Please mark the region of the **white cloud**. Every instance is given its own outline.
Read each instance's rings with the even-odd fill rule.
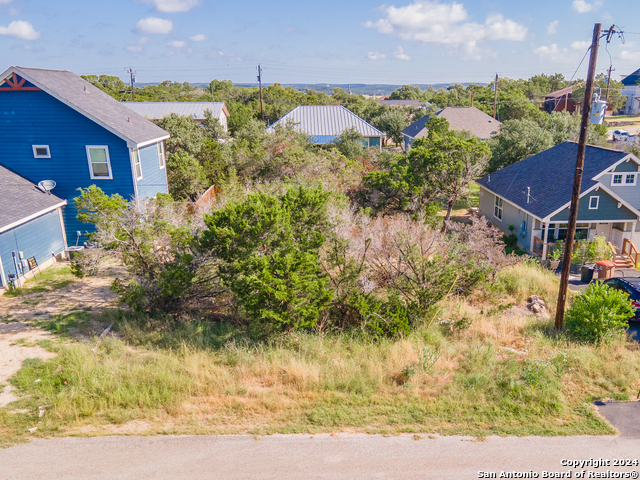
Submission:
[[[199,0],[146,0],[146,4],[147,3],[153,4],[158,11],[167,13],[184,12],[188,11],[196,6],[200,3]]]
[[[567,57],[568,49],[565,48],[563,49],[558,48],[557,44],[553,44],[549,46],[541,46],[533,50],[533,54],[540,58],[540,59],[544,61],[557,62],[567,62]]]
[[[410,60],[411,58],[410,56],[404,53],[404,49],[402,46],[398,46],[394,53],[395,57],[401,60]]]
[[[203,34],[196,34],[196,35],[189,37],[191,41],[195,42],[199,42],[208,40],[209,38],[209,37]]]
[[[623,50],[618,56],[619,59],[626,60],[636,62],[640,61],[640,52],[632,52],[627,50]]]
[[[552,21],[547,27],[547,34],[551,35],[556,33],[557,31],[557,27],[559,23],[558,19],[554,21]]]
[[[130,51],[135,53],[140,52],[143,50],[143,46],[150,42],[148,37],[141,37],[137,42],[129,44],[126,48],[126,50]]]
[[[376,60],[383,59],[387,56],[385,54],[378,51],[374,51],[376,52],[369,52],[367,57],[371,60]]]
[[[136,25],[134,29],[135,32],[141,34],[166,34],[172,31],[173,27],[172,21],[158,18],[154,17],[148,17],[139,21]]]
[[[181,48],[185,46],[187,42],[183,41],[173,41],[168,44],[168,45],[175,48]]]
[[[579,13],[586,13],[593,10],[594,8],[602,5],[602,0],[597,0],[592,4],[588,3],[584,0],[573,0],[572,4],[572,8]]]
[[[495,14],[487,16],[484,24],[468,21],[468,14],[463,4],[454,2],[449,4],[426,0],[416,0],[415,2],[403,7],[390,6],[382,8],[383,18],[375,22],[366,22],[365,27],[374,28],[380,33],[397,36],[404,40],[410,40],[424,43],[443,44],[454,48],[461,47],[466,54],[475,58],[480,57],[478,43],[487,40],[502,40],[523,41],[528,29],[500,14]]]
[[[575,41],[571,43],[570,48],[576,50],[584,50],[588,48],[591,44],[591,42],[585,41]]]
[[[0,5],[3,4],[7,4],[11,2],[13,0],[0,0]]]
[[[12,22],[7,26],[0,26],[0,35],[4,35],[16,38],[27,40],[35,40],[39,38],[41,34],[35,30],[31,23],[26,21],[17,20]]]

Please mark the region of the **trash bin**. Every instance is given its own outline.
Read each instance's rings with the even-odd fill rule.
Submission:
[[[598,279],[605,279],[612,278],[613,274],[615,270],[615,263],[608,261],[600,261],[596,263],[596,267],[598,274]]]
[[[584,283],[589,283],[592,281],[595,269],[594,266],[590,265],[583,265],[581,268],[581,282]]]

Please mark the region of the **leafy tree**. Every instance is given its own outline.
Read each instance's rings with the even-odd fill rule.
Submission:
[[[423,100],[423,94],[420,88],[415,86],[409,85],[404,85],[391,93],[389,99],[405,100]]]
[[[372,124],[381,130],[389,137],[393,140],[396,145],[402,143],[403,139],[402,130],[410,124],[406,113],[401,108],[395,108],[374,119]]]
[[[204,143],[205,137],[205,133],[203,129],[193,118],[182,116],[175,114],[171,114],[161,119],[154,122],[169,133],[171,137],[165,141],[165,151],[170,155],[178,153],[185,153],[194,154],[198,152]]]
[[[93,224],[96,229],[89,237],[100,244],[105,251],[117,253],[134,278],[126,283],[118,279],[113,284],[114,289],[129,306],[136,310],[151,310],[177,314],[192,310],[204,310],[225,291],[217,281],[214,259],[194,249],[194,241],[197,229],[192,216],[186,214],[186,205],[174,202],[168,195],[161,194],[145,203],[127,202],[118,195],[108,196],[95,185],[85,189],[80,189],[80,196],[73,201],[80,221]]]
[[[81,75],[82,78],[117,99],[121,99],[126,89],[127,88],[122,80],[118,76],[98,75]]]
[[[590,284],[584,292],[574,300],[566,314],[566,323],[567,329],[580,339],[596,343],[600,343],[620,336],[628,325],[628,321],[635,313],[635,309],[627,294],[611,288],[600,282]]]
[[[340,137],[336,142],[336,146],[340,153],[350,160],[354,160],[359,157],[363,157],[365,154],[365,148],[363,144],[364,137],[353,127],[349,127],[343,131]]]
[[[170,155],[167,161],[167,174],[170,193],[174,199],[195,201],[211,184],[207,177],[207,173],[199,161],[190,154],[185,152]]]
[[[503,123],[500,133],[492,139],[490,141],[492,156],[488,166],[488,171],[493,172],[522,160],[530,156],[543,151],[553,146],[553,136],[548,130],[544,130],[537,122],[527,119],[522,120],[508,120]]]
[[[221,209],[205,215],[205,222],[208,228],[202,235],[201,245],[222,261],[219,271],[224,282],[238,298],[240,303],[254,323],[255,328],[266,332],[308,328],[315,325],[322,310],[326,309],[332,297],[325,274],[321,270],[318,253],[324,242],[324,234],[327,224],[326,206],[329,196],[320,185],[317,189],[293,188],[279,196],[262,193],[251,193],[242,203],[231,203]]]

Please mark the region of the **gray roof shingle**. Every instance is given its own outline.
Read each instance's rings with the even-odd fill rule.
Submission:
[[[457,131],[469,131],[475,136],[483,140],[488,139],[499,132],[501,124],[502,123],[474,107],[446,107],[435,114],[435,115],[448,121],[450,130]],[[425,116],[413,123],[401,132],[408,137],[415,138],[425,128],[425,124],[428,120],[428,116]]]
[[[56,206],[66,204],[66,201],[59,198],[52,194],[45,193],[38,189],[34,184],[4,167],[0,166],[0,189],[3,206],[0,210],[0,233],[13,224],[33,215]]]
[[[224,102],[123,102],[127,107],[139,114],[149,119],[161,119],[171,114],[175,114],[181,116],[191,117],[197,120],[205,120],[205,110],[210,110],[213,118],[219,118],[223,110],[228,117],[228,111],[226,110]]]
[[[364,137],[385,137],[384,133],[377,129],[355,114],[343,106],[339,105],[330,105],[308,106],[297,106],[267,129],[272,133],[277,125],[283,125],[289,123],[294,124],[294,129],[305,133],[312,136],[340,136],[342,132],[348,128],[353,127]]]
[[[543,219],[571,201],[577,151],[577,142],[564,142],[553,147],[477,180],[478,184],[488,189],[538,218]],[[588,145],[586,148],[583,175],[581,186],[581,194],[598,183],[592,179],[622,159],[628,156],[626,152]],[[526,187],[530,187],[530,202],[527,206]]]
[[[64,103],[126,141],[129,147],[134,147],[159,141],[170,137],[168,133],[142,116],[134,112],[90,83],[70,71],[41,69],[12,66],[1,75],[0,80],[14,72],[60,101]]]

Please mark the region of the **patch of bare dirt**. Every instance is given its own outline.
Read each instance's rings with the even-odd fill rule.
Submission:
[[[52,334],[22,322],[13,322],[15,323],[4,324],[0,323],[0,386],[19,370],[24,360],[28,358],[40,358],[44,360],[51,358],[56,355],[36,345],[35,342],[41,340],[54,338]],[[7,385],[0,389],[0,408],[17,399],[13,393],[11,385]]]
[[[0,317],[10,315],[12,320],[26,320],[40,317],[40,318],[58,314],[66,311],[91,307],[93,311],[108,307],[117,307],[117,298],[110,288],[113,278],[124,275],[124,268],[115,265],[108,268],[105,275],[94,277],[86,277],[62,288],[45,292],[28,294],[18,297],[12,297],[0,296]],[[49,268],[60,268],[65,264],[58,264]]]

